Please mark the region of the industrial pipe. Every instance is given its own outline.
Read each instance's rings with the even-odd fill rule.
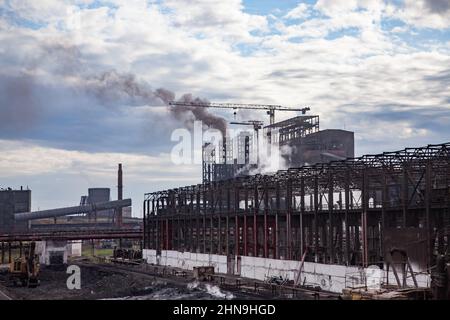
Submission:
[[[38,219],[51,218],[76,214],[90,213],[90,212],[107,210],[131,206],[132,202],[131,199],[126,199],[122,200],[112,201],[79,206],[61,208],[59,209],[53,209],[40,211],[20,213],[14,215],[15,221],[33,220]]]

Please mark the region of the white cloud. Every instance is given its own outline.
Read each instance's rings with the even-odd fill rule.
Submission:
[[[310,15],[307,20],[301,23],[285,25],[283,21],[278,21],[277,26],[278,30],[289,38],[294,38],[298,37],[305,38],[322,38],[327,36],[333,32],[339,32],[347,30],[351,28],[356,30],[365,36],[369,36],[373,38],[375,32],[381,33],[380,23],[386,9],[384,2],[373,0],[362,0],[342,1],[320,0],[314,5],[314,9],[323,15]],[[299,12],[303,13],[304,8],[306,10],[307,6],[302,4],[292,11],[295,12],[299,7]],[[285,16],[286,20],[290,17]]]
[[[444,29],[450,28],[450,5],[448,0],[405,0],[403,6],[397,8],[393,11],[392,16],[400,19],[410,25],[421,28]]]
[[[169,153],[163,153],[158,156],[150,156],[127,153],[100,153],[73,151],[41,146],[35,143],[31,142],[0,140],[0,152],[2,156],[0,160],[0,172],[2,177],[20,177],[46,174],[50,173],[69,174],[77,174],[82,173],[88,176],[93,180],[108,176],[114,171],[118,163],[126,164],[128,178],[133,181],[155,183],[159,182],[174,181],[181,183],[193,183],[199,180],[198,173],[198,165],[176,165],[171,162]]]
[[[315,5],[314,8],[315,9],[322,12],[327,15],[332,16],[339,14],[345,13],[353,10],[357,8],[358,6],[358,1],[356,0],[318,0]]]
[[[450,1],[446,0],[405,0],[403,3],[399,4],[389,0],[318,0],[314,8],[332,19],[331,22],[336,24],[335,20],[339,20],[344,22],[348,21],[350,25],[354,25],[352,15],[360,16],[366,19],[371,17],[377,21],[380,17],[398,19],[412,26],[420,28],[442,29],[446,29],[450,27]],[[364,13],[370,13],[366,16]]]
[[[254,40],[250,33],[252,31],[261,31],[263,32],[268,30],[268,22],[266,17],[257,15],[248,14],[243,12],[243,5],[241,0],[218,1],[210,0],[200,0],[193,2],[189,0],[166,0],[162,3],[173,12],[170,16],[173,23],[176,27],[180,27],[191,32],[213,37],[225,38],[234,41],[238,42],[242,41],[246,42]]]
[[[308,5],[304,3],[300,3],[293,9],[287,13],[284,17],[284,18],[291,19],[303,19],[307,17],[308,17],[309,13],[308,14],[309,7]]]
[[[114,1],[115,9],[105,7],[81,9],[61,1],[44,2],[42,9],[33,2],[13,2],[14,6],[26,19],[52,23],[36,31],[10,24],[0,17],[0,65],[2,74],[18,74],[32,70],[40,81],[47,83],[70,82],[73,78],[59,76],[58,67],[75,67],[60,55],[52,53],[45,57],[41,52],[41,43],[59,43],[62,39],[78,49],[83,63],[80,67],[93,71],[116,69],[120,72],[132,72],[155,88],[163,86],[179,93],[190,92],[212,100],[251,103],[275,103],[289,106],[310,105],[314,114],[319,114],[324,128],[342,128],[343,124],[339,117],[344,107],[352,109],[345,121],[347,128],[357,130],[356,137],[366,150],[375,145],[388,150],[391,142],[401,137],[399,144],[412,146],[429,138],[446,139],[449,132],[435,132],[433,128],[415,125],[413,121],[394,118],[361,122],[357,115],[382,110],[387,106],[398,106],[399,111],[414,115],[419,108],[448,111],[450,107],[448,74],[450,65],[449,44],[442,44],[441,48],[430,47],[419,49],[405,43],[398,35],[399,27],[387,33],[380,24],[387,17],[398,17],[413,25],[444,27],[450,19],[445,21],[446,13],[440,14],[435,23],[429,20],[437,14],[429,11],[422,2],[416,5],[410,1],[403,9],[377,0],[340,1],[320,0],[314,7],[328,17],[312,17],[301,23],[294,20],[287,23],[286,19],[297,19],[308,13],[307,6],[301,4],[282,18],[267,18],[263,16],[244,13],[241,1],[164,1],[162,6],[142,0],[132,1]],[[0,176],[29,175],[34,173],[73,172],[86,168],[94,176],[106,175],[105,166],[112,171],[119,160],[130,164],[130,174],[139,181],[144,181],[156,189],[168,180],[177,185],[190,184],[193,178],[200,179],[200,171],[196,168],[181,170],[167,166],[168,154],[150,156],[112,152],[107,153],[70,151],[30,144],[11,143],[0,141]],[[350,36],[338,36],[334,39],[324,38],[334,32],[338,33],[347,28],[355,28],[357,32]],[[252,118],[267,120],[266,114],[260,112],[238,113],[245,120]],[[153,134],[153,128],[149,128],[149,148],[162,138]],[[279,34],[266,34],[269,21],[273,21]],[[279,112],[276,120],[289,117],[293,114]],[[127,118],[120,114],[117,121]],[[122,111],[130,116],[134,111]],[[160,123],[167,126],[162,117]],[[378,130],[370,129],[377,124]]]
[[[406,26],[398,26],[394,27],[391,31],[393,33],[404,33],[409,31],[409,28]]]
[[[374,137],[377,137],[378,141],[389,141],[394,135],[396,138],[396,142],[402,146],[402,142],[398,140],[404,140],[408,141],[408,139],[415,138],[426,137],[429,133],[427,129],[421,128],[415,128],[413,123],[408,122],[404,121],[399,121],[394,124],[387,121],[381,121],[374,118],[374,121],[370,120],[364,121],[358,124],[355,128],[357,130],[359,139],[365,139],[369,140]]]
[[[395,42],[381,30],[380,22],[385,5],[379,1],[319,1],[315,7],[330,14],[340,12],[327,19],[310,19],[303,23],[289,26],[280,25],[281,35],[252,36],[249,31],[264,28],[267,22],[259,16],[243,13],[241,1],[214,2],[202,0],[194,5],[189,1],[165,1],[164,5],[172,9],[171,13],[166,13],[156,5],[149,5],[144,1],[135,1],[124,6],[117,2],[118,8],[113,11],[105,7],[79,10],[81,25],[77,33],[70,30],[58,31],[48,27],[37,32],[17,29],[0,36],[6,46],[18,48],[19,55],[25,51],[27,56],[32,56],[37,44],[43,41],[52,42],[55,37],[81,35],[76,42],[84,56],[87,64],[93,67],[110,68],[134,72],[155,87],[164,86],[179,92],[192,92],[209,97],[246,102],[276,102],[291,105],[303,100],[314,106],[326,102],[319,99],[321,95],[334,95],[338,87],[340,93],[331,105],[325,107],[328,111],[349,99],[356,101],[356,97],[375,101],[379,99],[393,101],[400,99],[404,102],[417,104],[423,100],[416,97],[408,99],[410,87],[426,90],[430,84],[423,79],[422,62],[413,73],[403,61],[410,60],[412,64],[416,64],[415,50],[400,42]],[[262,41],[262,45],[250,56],[242,56],[233,48],[238,38],[251,42]],[[359,34],[327,41],[321,38],[332,32],[352,27],[359,29]],[[433,72],[445,71],[446,55],[431,54],[425,64],[437,62],[439,66]],[[300,43],[290,43],[288,39],[305,36],[314,38]],[[445,92],[435,94],[435,100],[444,100]],[[198,38],[197,31],[203,31],[205,38]],[[300,74],[304,80],[299,83],[295,80]],[[222,36],[226,34],[235,35],[235,39]],[[284,77],[266,76],[284,73]],[[54,72],[46,72],[50,76],[54,79]],[[357,7],[365,9],[360,11],[353,11]],[[49,67],[38,63],[39,68]],[[408,81],[408,77],[414,77],[414,81]],[[55,65],[50,59],[48,65]],[[391,96],[382,93],[391,92]]]
[[[326,15],[331,16],[335,16],[344,14],[355,11],[356,9],[368,11],[374,14],[378,14],[386,9],[388,4],[385,0],[318,0],[313,8],[321,12]]]

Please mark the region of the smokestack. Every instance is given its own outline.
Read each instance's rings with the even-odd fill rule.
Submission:
[[[118,167],[118,200],[122,200],[123,198],[123,179],[122,164],[119,164]],[[122,208],[119,208],[117,211],[117,223],[120,228],[122,225]]]
[[[227,164],[227,140],[225,135],[224,134],[223,141],[223,164]]]
[[[248,165],[250,161],[249,160],[250,151],[249,144],[250,138],[247,134],[245,137],[244,150],[244,159],[245,165]]]

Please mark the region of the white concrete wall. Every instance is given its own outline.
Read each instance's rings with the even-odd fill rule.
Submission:
[[[43,265],[49,265],[50,263],[50,252],[55,251],[62,252],[63,256],[63,263],[67,264],[67,259],[69,254],[70,248],[70,246],[66,243],[68,242],[58,242],[56,243],[52,241],[38,241],[40,242],[36,242],[36,251],[35,251],[39,256],[39,263]]]
[[[39,256],[39,263],[41,264],[45,264],[45,252],[46,242],[44,241],[36,241],[35,253]]]
[[[82,242],[81,240],[77,240],[75,241],[71,241],[71,243],[67,246],[69,246],[69,250],[68,255],[72,257],[81,257],[82,255]]]
[[[174,251],[164,250],[161,252],[161,256],[156,257],[156,250],[151,250],[143,249],[143,257],[148,263],[157,264],[159,265],[176,267],[192,271],[193,267],[202,266],[214,266],[215,272],[218,273],[227,273],[227,260],[226,256],[218,255]]]
[[[340,265],[322,264],[310,262],[305,262],[303,268],[301,276],[300,283],[307,285],[318,286],[323,290],[337,293],[341,293],[344,288],[349,287],[365,287],[366,283],[366,278],[369,277],[369,284],[372,289],[379,288],[386,278],[386,274],[384,270],[374,270],[374,268],[365,269]],[[194,266],[215,266],[215,273],[227,273],[227,257],[223,255],[218,255],[171,251],[162,251],[160,256],[156,256],[156,250],[143,249],[143,257],[147,262],[160,265],[176,267],[188,270],[192,270]],[[240,276],[253,279],[265,280],[266,276],[282,276],[294,281],[300,265],[300,261],[270,259],[255,257],[241,256],[241,271]],[[429,275],[424,274],[417,276],[419,287],[429,287],[430,283],[430,279]],[[395,280],[394,275],[390,272],[389,282],[395,285]],[[412,278],[408,278],[407,284],[413,286]],[[379,280],[374,278],[374,274],[379,275]],[[235,262],[234,271],[236,273],[237,267]]]
[[[361,283],[363,278],[362,269],[360,272],[357,267],[348,267],[340,265],[320,264],[319,263],[305,262],[303,268],[300,283],[307,285],[319,286],[323,290],[334,292],[342,292],[346,285],[346,274],[359,274],[358,279]],[[264,280],[266,277],[279,275],[294,281],[300,265],[300,261],[282,260],[242,256],[241,276],[260,280]]]
[[[148,249],[143,249],[143,259],[149,264],[157,264],[156,261],[156,250]]]

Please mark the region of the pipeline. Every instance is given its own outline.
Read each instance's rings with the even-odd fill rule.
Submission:
[[[112,201],[79,206],[62,208],[31,212],[19,213],[14,215],[15,221],[23,221],[56,217],[77,214],[89,213],[93,212],[98,211],[121,208],[131,206],[132,202],[131,199],[126,199],[122,200]]]

